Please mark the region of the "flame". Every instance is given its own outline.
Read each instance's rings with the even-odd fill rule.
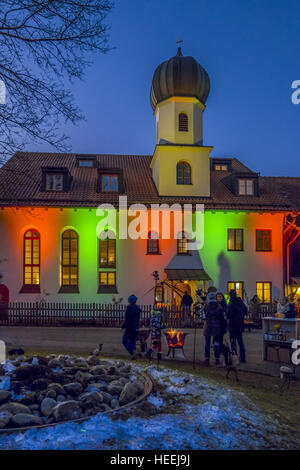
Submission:
[[[179,348],[183,347],[186,334],[184,332],[175,330],[177,329],[171,329],[165,334],[168,344],[168,346],[171,348]]]

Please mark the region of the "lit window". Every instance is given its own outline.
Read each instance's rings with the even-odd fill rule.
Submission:
[[[244,289],[244,284],[242,281],[238,281],[236,282],[228,282],[228,293],[232,290],[234,289],[236,291],[237,295],[243,299]]]
[[[256,293],[261,303],[270,303],[272,299],[272,283],[270,282],[257,282],[256,285]]]
[[[82,159],[84,160],[79,160],[78,165],[80,167],[94,167],[94,161],[92,160],[86,160]]]
[[[256,251],[272,251],[272,241],[271,230],[256,230]]]
[[[238,191],[239,195],[253,195],[254,193],[254,183],[252,179],[239,179],[238,182]]]
[[[147,254],[159,254],[159,242],[158,233],[154,231],[150,231],[148,235],[147,246]]]
[[[227,171],[228,169],[228,168],[226,164],[215,164],[214,167],[215,170],[218,171]]]
[[[177,184],[187,185],[191,184],[191,167],[188,163],[184,162],[179,162],[177,165]]]
[[[163,303],[164,301],[164,289],[162,285],[160,285],[155,287],[155,302],[158,303]]]
[[[228,251],[243,251],[243,229],[228,229]]]
[[[183,113],[180,113],[179,115],[178,126],[178,130],[181,132],[188,132],[188,118],[187,114]]]
[[[64,175],[61,173],[47,173],[46,176],[46,190],[49,191],[63,191],[63,181]]]
[[[188,239],[185,233],[186,232],[181,232],[181,234],[178,234],[177,245],[177,254],[182,255],[184,255],[189,254],[188,245]]]
[[[116,273],[114,272],[100,272],[100,286],[116,286]]]
[[[102,191],[105,192],[118,192],[118,176],[116,175],[102,175]]]
[[[32,229],[26,232],[24,236],[24,286],[40,286],[40,235],[36,230]]]
[[[108,233],[107,234],[107,238],[101,239],[99,239],[99,251],[100,257],[99,264],[100,268],[104,267],[108,267],[112,268],[116,267],[116,240],[114,237],[113,239],[114,235],[112,232]],[[111,235],[110,239],[109,237],[110,233]]]
[[[78,286],[78,234],[73,230],[66,230],[62,236],[62,286]]]

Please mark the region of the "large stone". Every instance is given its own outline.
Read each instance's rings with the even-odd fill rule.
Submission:
[[[46,390],[48,386],[51,382],[49,379],[43,378],[39,378],[35,380],[34,380],[31,385],[31,389],[37,391],[39,391]]]
[[[8,402],[6,403],[0,407],[0,412],[4,411],[8,411],[10,413],[14,415],[19,414],[31,414],[31,411],[29,407],[19,403],[15,402]]]
[[[119,368],[119,372],[124,373],[129,373],[131,370],[131,366],[129,365],[124,365],[126,366],[122,366]]]
[[[120,395],[123,389],[123,385],[121,384],[117,381],[114,381],[110,383],[107,388],[107,392],[112,395]]]
[[[91,368],[91,373],[94,375],[106,375],[106,371],[107,372],[105,368],[104,367],[100,365],[96,365]]]
[[[69,400],[69,401],[62,402],[56,405],[53,410],[53,415],[55,422],[72,420],[80,418],[82,413],[80,405],[77,401],[73,400]]]
[[[43,378],[50,372],[50,368],[46,366],[42,365],[29,365],[25,366],[21,366],[17,368],[14,372],[17,381],[23,381],[29,383],[30,383],[39,378]]]
[[[26,392],[25,392],[24,396],[17,401],[22,404],[29,406],[27,405],[32,405],[35,401],[36,396],[35,392],[32,392],[28,391]]]
[[[104,391],[100,393],[102,394],[104,403],[108,404],[109,406],[111,402],[113,398],[113,396],[112,395]]]
[[[57,393],[55,394],[64,394],[64,388],[61,384],[57,383],[52,383],[48,385],[47,390],[48,391],[53,390]]]
[[[99,364],[99,362],[100,362],[98,357],[94,355],[90,356],[89,356],[87,360],[88,365],[93,365],[91,366]]]
[[[120,405],[124,405],[134,401],[143,391],[144,390],[142,386],[138,381],[133,381],[135,382],[128,382],[124,387],[119,398]]]
[[[120,405],[119,400],[115,399],[112,399],[110,403],[110,407],[113,409],[116,409],[120,407]]]
[[[81,384],[77,382],[72,382],[74,383],[66,384],[64,387],[66,393],[72,396],[77,396],[81,394],[83,390],[83,388]]]
[[[91,374],[87,372],[77,371],[76,375],[75,373],[75,378],[77,382],[81,383],[83,386],[84,387],[93,380],[94,380],[94,376]]]
[[[0,390],[0,405],[1,405],[7,402],[11,397],[11,392],[4,390]]]
[[[6,411],[0,411],[0,428],[2,428],[6,427],[11,420],[13,416],[10,412]]]
[[[48,367],[53,368],[51,369],[63,368],[63,361],[62,361],[58,359],[54,358],[55,359],[51,359],[48,363]]]
[[[44,416],[48,417],[51,415],[54,408],[57,404],[57,403],[54,399],[50,398],[45,398],[42,402],[40,407],[41,411]]]
[[[81,406],[84,410],[88,408],[95,407],[103,403],[103,395],[96,391],[92,391],[94,392],[88,392],[83,394],[79,397]]]
[[[12,419],[12,424],[17,427],[23,427],[41,425],[43,424],[43,419],[40,417],[31,414],[27,414],[19,413],[15,415],[14,415]]]

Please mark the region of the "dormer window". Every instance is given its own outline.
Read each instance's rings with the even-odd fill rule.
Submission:
[[[85,155],[77,155],[76,158],[76,167],[81,168],[93,168],[97,167],[97,161],[95,156]]]
[[[118,175],[114,175],[106,174],[104,175],[102,175],[102,191],[105,192],[118,192]]]
[[[86,167],[93,168],[94,166],[94,161],[92,160],[79,160],[78,162],[78,166],[81,167]]]
[[[64,175],[61,173],[47,173],[46,176],[46,191],[63,191],[63,181]]]
[[[72,181],[72,177],[69,171],[66,167],[43,167],[42,172],[41,191],[52,192],[67,192],[69,189]]]
[[[253,179],[239,178],[238,181],[238,194],[241,195],[254,195],[254,183]]]
[[[180,113],[179,116],[178,126],[178,130],[181,132],[188,132],[188,118],[187,114],[183,113]]]
[[[217,171],[228,171],[228,167],[227,164],[215,164],[214,166],[214,170]]]

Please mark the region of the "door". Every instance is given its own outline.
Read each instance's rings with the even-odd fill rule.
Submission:
[[[0,320],[8,321],[8,311],[9,295],[9,291],[8,287],[2,284],[0,284]]]
[[[176,304],[176,306],[180,307],[182,297],[186,291],[190,296],[191,294],[191,288],[189,284],[188,283],[180,282],[176,284],[175,283],[175,287],[181,291],[180,294],[176,294],[176,300],[175,298]]]

